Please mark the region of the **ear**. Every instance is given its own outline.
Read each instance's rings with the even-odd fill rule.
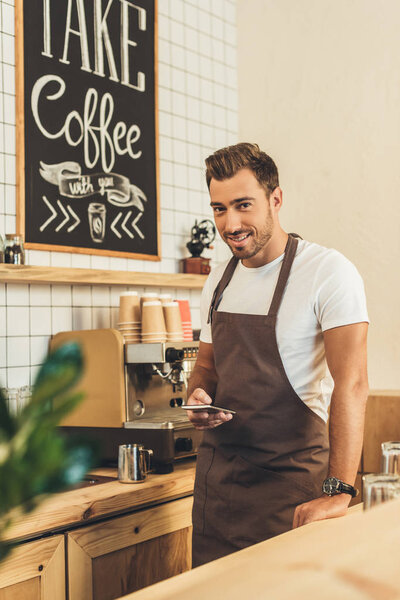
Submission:
[[[283,201],[283,194],[282,190],[278,185],[271,193],[269,198],[271,210],[279,211],[282,205]]]

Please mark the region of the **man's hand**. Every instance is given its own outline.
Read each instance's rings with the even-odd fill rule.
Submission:
[[[311,501],[298,505],[295,510],[293,521],[293,529],[315,521],[343,516],[346,514],[351,497],[349,494],[342,493],[337,495],[331,496],[324,495]]]
[[[188,410],[187,412],[189,420],[191,421],[195,428],[201,430],[214,428],[232,419],[232,414],[220,412],[214,413],[208,413],[207,411],[195,412]],[[212,399],[202,388],[196,388],[187,400],[187,405],[212,404]]]

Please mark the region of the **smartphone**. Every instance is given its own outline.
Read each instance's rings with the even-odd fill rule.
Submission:
[[[199,412],[206,411],[210,413],[222,412],[232,414],[232,415],[236,414],[236,411],[211,405],[203,404],[199,404],[195,405],[182,405],[181,408],[195,412]]]

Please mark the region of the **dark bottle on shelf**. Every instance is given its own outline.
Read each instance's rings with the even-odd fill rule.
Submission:
[[[13,264],[22,265],[25,263],[25,256],[22,238],[20,235],[14,234],[6,234],[6,243],[4,253],[4,262],[9,264]]]

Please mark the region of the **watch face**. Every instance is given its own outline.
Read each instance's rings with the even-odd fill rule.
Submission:
[[[337,493],[338,493],[340,483],[338,479],[334,477],[330,477],[325,480],[323,484],[323,492],[328,495],[333,495]]]

